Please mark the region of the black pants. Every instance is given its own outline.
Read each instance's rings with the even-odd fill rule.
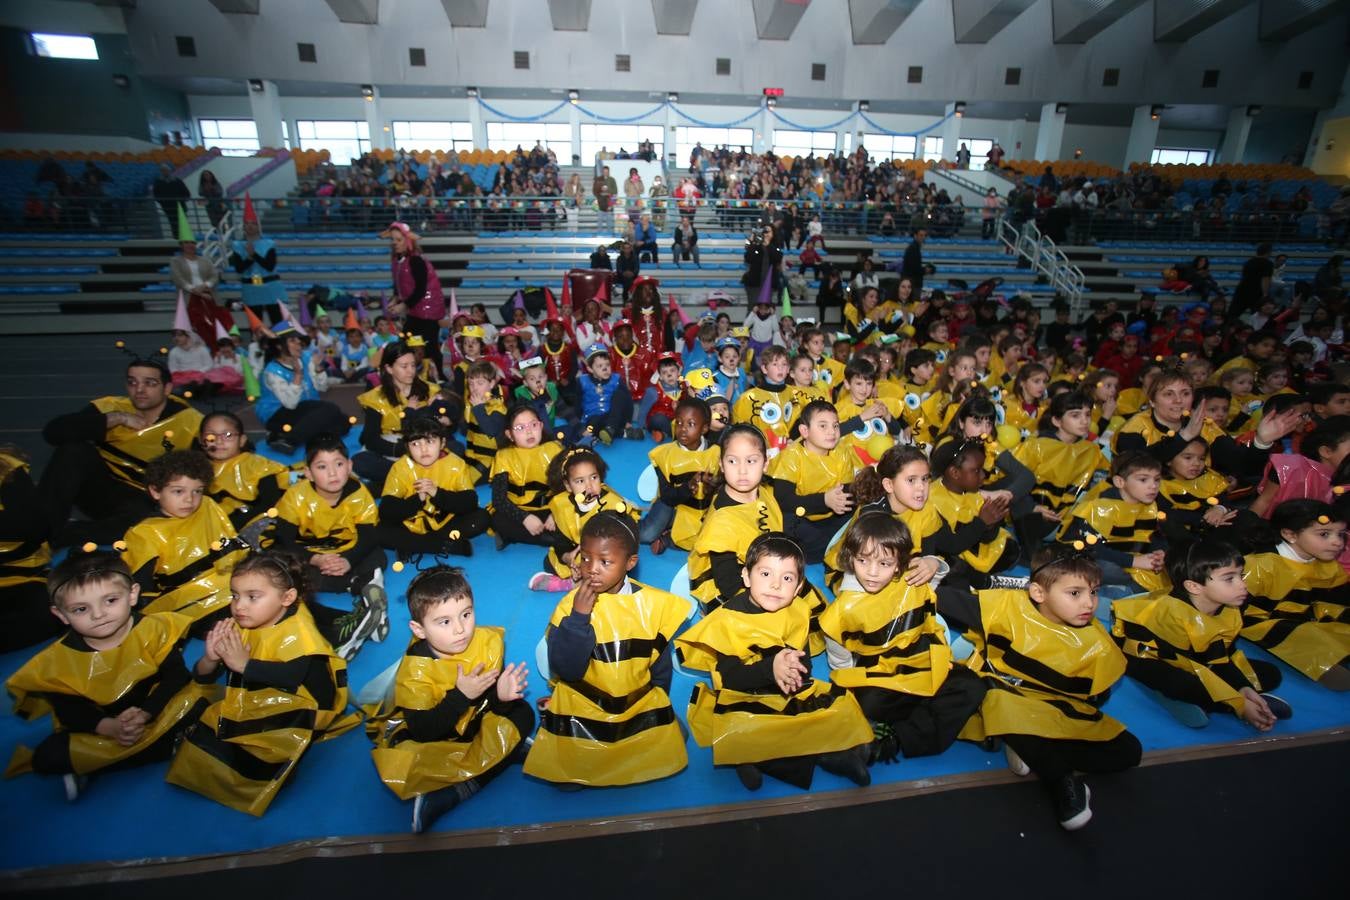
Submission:
[[[33,645],[63,633],[67,629],[51,612],[51,604],[43,581],[26,581],[7,587],[0,588],[0,653],[6,653]]]
[[[485,533],[490,523],[488,513],[481,508],[454,516],[444,528],[425,534],[415,534],[398,525],[379,526],[379,542],[382,547],[393,550],[401,558],[419,554],[447,553],[446,544],[452,531],[458,531],[460,539],[466,541]]]
[[[594,434],[602,429],[606,430],[613,436],[621,436],[626,425],[631,422],[633,413],[633,401],[627,390],[621,387],[614,392],[608,413],[587,417],[581,424],[580,431],[583,435],[588,426]]]
[[[311,439],[320,434],[329,433],[341,436],[346,434],[350,427],[350,421],[333,402],[319,400],[301,401],[294,409],[280,408],[266,423],[269,442],[281,438],[302,449]],[[283,430],[285,425],[291,425],[289,432]]]
[[[1127,675],[1172,699],[1195,705],[1208,712],[1233,712],[1229,706],[1215,702],[1197,677],[1163,661],[1127,656]],[[1282,681],[1281,673],[1275,665],[1259,660],[1248,660],[1260,683],[1262,692],[1276,689]]]
[[[491,527],[505,544],[518,543],[542,546],[553,546],[560,541],[566,541],[557,532],[543,531],[537,536],[533,535],[519,522],[507,515],[500,512],[493,512],[491,516]],[[536,514],[542,522],[548,515],[547,510]]]
[[[100,772],[112,772],[165,761],[171,758],[179,735],[198,720],[209,704],[207,698],[201,698],[189,712],[176,725],[148,747],[129,757],[98,770]],[[38,744],[33,753],[32,766],[35,773],[43,775],[64,775],[74,773],[74,768],[70,755],[70,742],[71,732],[56,731]]]
[[[109,541],[120,539],[130,525],[144,516],[148,496],[143,488],[129,485],[113,477],[92,443],[74,442],[56,447],[38,485],[38,495],[52,535],[59,535],[76,506],[92,520],[131,518]],[[109,528],[115,530],[116,524],[110,524]]]
[[[1002,736],[1005,743],[1012,748],[1041,780],[1048,783],[1054,783],[1075,772],[1094,773],[1113,773],[1137,766],[1141,758],[1142,748],[1138,739],[1130,732],[1124,731],[1110,740],[1098,741],[1047,738],[1033,735],[1009,734]]]
[[[414,335],[422,337],[425,341],[425,347],[424,352],[427,358],[432,360],[438,372],[443,372],[443,361],[439,338],[439,322],[434,319],[426,319],[409,315],[405,317],[404,326],[406,330]]]
[[[369,489],[374,496],[379,497],[382,493],[384,482],[392,466],[396,460],[368,450],[363,450],[355,455],[352,459],[352,469],[359,478],[368,483]]]
[[[979,708],[986,691],[983,679],[963,666],[952,667],[939,691],[932,697],[919,696],[875,687],[855,688],[853,692],[868,719],[890,725],[896,733],[903,755],[909,758],[940,754],[952,745],[968,720]]]
[[[822,562],[826,550],[831,539],[848,520],[849,516],[836,514],[822,520],[815,521],[804,518],[797,518],[793,530],[793,536],[803,550],[807,564],[814,564]]]
[[[273,325],[280,323],[283,319],[278,303],[272,303],[246,307],[261,319],[266,322]],[[308,302],[306,299],[300,302]]]
[[[960,557],[949,561],[952,570],[942,583],[956,587],[965,587],[976,590],[988,589],[991,582],[991,576],[1005,571],[1015,566],[1021,554],[1021,548],[1017,541],[1010,538],[1005,545],[1005,549],[988,573],[980,572]]]
[[[521,742],[512,752],[485,771],[472,779],[480,790],[512,765],[520,761],[519,754],[525,740],[533,733],[535,725],[535,715],[529,704],[522,699],[508,702],[505,708],[494,708],[494,712],[509,719],[516,728],[521,737]],[[455,786],[451,785],[435,792],[455,790]]]

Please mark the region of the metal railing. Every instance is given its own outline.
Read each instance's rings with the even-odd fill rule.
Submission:
[[[998,231],[999,239],[1018,256],[1027,260],[1035,271],[1046,279],[1057,294],[1062,296],[1069,302],[1072,314],[1076,316],[1080,313],[1085,289],[1085,276],[1081,269],[1072,263],[1055,241],[1041,232],[1034,221],[1027,221],[1019,227],[1006,217],[1000,220]]]
[[[1293,212],[1260,210],[1217,213],[1198,209],[1158,210],[1047,210],[1037,216],[1038,227],[1062,244],[1082,245],[1108,241],[1152,241],[1171,243],[1200,243],[1321,242],[1333,239],[1329,217],[1322,211]]]

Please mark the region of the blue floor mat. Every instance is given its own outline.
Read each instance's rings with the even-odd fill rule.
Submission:
[[[357,730],[310,749],[264,818],[255,819],[163,782],[165,765],[97,776],[75,805],[64,802],[60,780],[29,775],[0,783],[0,822],[7,837],[0,852],[0,870],[104,861],[243,852],[310,838],[406,832],[411,805],[400,801],[378,780],[363,730]],[[710,752],[688,741],[689,767],[678,775],[653,784],[565,793],[512,769],[437,824],[442,831],[621,816],[700,806],[764,800],[801,793],[770,778],[754,796],[744,790],[732,769],[713,769]],[[474,540],[475,556],[463,561],[477,594],[478,622],[506,627],[508,658],[531,666],[530,701],[547,692],[535,663],[535,648],[560,595],[531,592],[525,587],[530,574],[540,569],[543,549],[514,545],[495,553],[491,537]],[[1139,736],[1146,750],[1252,740],[1258,734],[1231,716],[1215,715],[1205,729],[1186,728],[1128,679],[1119,685],[1105,708]],[[1277,692],[1294,706],[1294,719],[1279,723],[1271,734],[1277,737],[1350,724],[1350,695],[1335,695],[1282,665],[1286,682]],[[353,694],[399,659],[409,636],[404,591],[415,571],[411,566],[388,576],[393,631],[384,644],[367,644],[349,668]],[[902,782],[967,772],[1003,770],[1005,757],[960,742],[941,756],[873,768],[874,783]],[[621,441],[603,451],[611,466],[609,484],[633,500],[650,443]],[[643,547],[635,578],[665,589],[687,558],[672,550],[657,558]],[[0,717],[0,751],[7,755],[18,742],[33,746],[49,732],[49,720],[27,723],[8,713]],[[694,679],[677,670],[671,694],[682,719]],[[852,789],[847,781],[819,771],[812,789],[817,792]],[[0,655],[0,677],[7,678],[31,653]],[[815,660],[816,677],[828,677],[824,654]],[[321,603],[344,605],[348,598],[322,594]],[[818,565],[807,573],[819,585],[823,573]],[[200,642],[189,644],[189,658],[200,655]],[[1248,645],[1252,658],[1271,658]]]

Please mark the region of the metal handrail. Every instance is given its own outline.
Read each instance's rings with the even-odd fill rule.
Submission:
[[[1041,233],[1034,220],[1027,220],[1020,228],[1005,217],[1000,220],[998,235],[1000,241],[1019,256],[1028,260],[1036,272],[1046,277],[1056,294],[1061,295],[1068,301],[1074,316],[1080,312],[1085,290],[1085,277],[1080,268],[1073,264],[1052,239]]]

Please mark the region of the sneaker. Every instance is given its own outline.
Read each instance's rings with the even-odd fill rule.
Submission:
[[[600,443],[607,447],[613,444],[613,437],[607,429],[602,428],[598,430],[596,436]]]
[[[758,791],[762,786],[763,776],[759,769],[753,764],[746,763],[736,766],[736,772],[738,777],[745,788],[750,791]]]
[[[658,556],[664,553],[667,547],[664,535],[663,537],[659,537],[650,544],[650,547],[652,554]]]
[[[634,424],[626,427],[624,431],[624,438],[631,440],[640,440],[644,437],[645,431],[639,426]]]
[[[664,442],[665,436],[663,432],[659,430],[654,430],[650,432],[651,441],[656,444],[660,444]]]
[[[267,443],[270,448],[281,454],[288,456],[294,454],[297,448],[295,444],[288,440],[282,437],[268,438]]]
[[[388,635],[390,627],[389,623],[387,593],[384,587],[384,579],[382,569],[377,568],[374,573],[371,582],[362,589],[362,596],[371,607],[376,610],[377,618],[373,638],[377,642],[382,642]]]
[[[1005,742],[1004,750],[1009,770],[1019,777],[1025,777],[1031,774],[1031,769],[1027,763],[1009,746]]]
[[[471,544],[468,539],[462,538],[455,539],[447,539],[444,544],[442,552],[447,555],[455,555],[467,557],[472,557],[473,553],[473,549]]]
[[[456,807],[461,799],[453,787],[447,787],[436,791],[417,795],[414,801],[412,819],[412,833],[417,834],[422,833],[432,826],[438,818]]]
[[[86,790],[88,783],[88,776],[71,773],[63,776],[63,783],[66,800],[69,802],[75,802],[83,791]]]
[[[1021,576],[991,575],[989,589],[997,589],[1026,590],[1030,582],[1029,577]]]
[[[353,610],[335,620],[338,640],[335,650],[341,657],[348,661],[352,660],[365,642],[375,634],[381,622],[381,610],[376,608],[363,590],[363,594],[355,599]],[[384,620],[387,627],[387,615]]]
[[[888,764],[893,763],[900,757],[900,747],[897,736],[893,728],[886,723],[873,721],[869,723],[872,727],[875,738],[868,748],[869,752],[868,765],[880,762]]]
[[[827,772],[843,777],[861,787],[870,785],[871,780],[867,765],[869,754],[869,744],[863,744],[848,750],[823,754],[818,757],[818,765]]]
[[[1092,814],[1090,807],[1090,789],[1078,776],[1070,775],[1061,779],[1053,790],[1058,822],[1066,830],[1071,831],[1080,829],[1090,821]]]
[[[1279,720],[1286,720],[1292,717],[1293,713],[1291,705],[1283,699],[1273,694],[1267,693],[1259,694],[1266,702],[1272,714]]]
[[[564,579],[552,573],[541,571],[532,576],[528,585],[530,590],[543,592],[564,593],[572,589],[574,583],[569,579]]]

